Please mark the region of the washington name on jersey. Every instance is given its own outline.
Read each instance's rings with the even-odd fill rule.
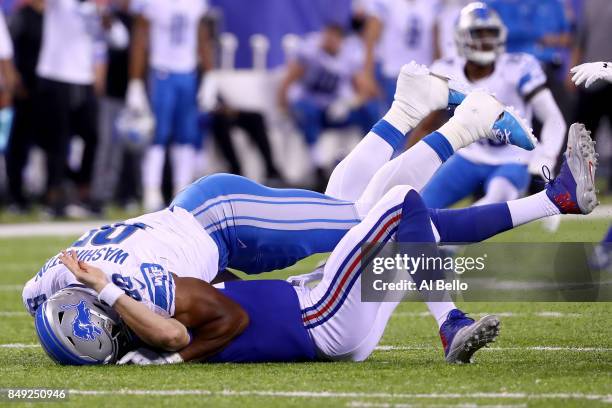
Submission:
[[[192,277],[209,282],[216,276],[218,269],[218,250],[212,239],[204,231],[192,215],[180,208],[174,207],[122,222],[90,230],[70,245],[68,249],[76,252],[79,260],[92,264],[104,271],[110,281],[125,291],[127,295],[146,304],[155,312],[171,316],[174,312],[174,286],[172,274],[182,277]],[[34,314],[38,306],[58,291],[66,287],[79,284],[73,274],[60,262],[58,254],[47,261],[34,277],[27,282],[22,294],[24,304],[29,313]]]

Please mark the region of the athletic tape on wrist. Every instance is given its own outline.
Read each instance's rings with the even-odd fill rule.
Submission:
[[[121,295],[125,293],[122,289],[112,283],[108,283],[100,292],[98,296],[98,300],[102,301],[112,307],[117,300]]]

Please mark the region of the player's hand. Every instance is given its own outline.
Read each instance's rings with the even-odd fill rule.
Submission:
[[[572,81],[578,86],[583,83],[587,89],[591,84],[600,79],[604,80],[608,82],[612,82],[612,62],[593,62],[591,63],[586,63],[573,67],[569,72],[573,74]]]
[[[77,255],[75,251],[69,250],[71,251],[62,251],[59,257],[60,261],[74,274],[78,281],[99,293],[109,282],[109,281],[105,273],[100,269],[77,259]]]
[[[160,352],[143,347],[129,352],[120,359],[117,363],[119,365],[160,365],[181,363],[183,361],[179,354],[175,352],[174,353],[168,352]]]
[[[145,86],[143,81],[139,79],[131,79],[128,85],[126,96],[126,104],[127,108],[134,111],[142,114],[151,112],[146,92]]]

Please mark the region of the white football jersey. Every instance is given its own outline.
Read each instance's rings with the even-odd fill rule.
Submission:
[[[219,258],[217,246],[191,214],[182,208],[174,207],[128,220],[124,222],[91,230],[83,235],[68,248],[77,252],[78,258],[102,269],[108,276],[109,280],[122,289],[131,297],[146,304],[157,313],[173,316],[174,312],[174,284],[170,272],[182,277],[191,277],[210,282],[217,275]],[[37,307],[56,292],[70,285],[79,284],[72,273],[60,262],[58,254],[47,261],[34,277],[27,282],[22,294],[24,304],[28,311],[33,315]]]
[[[0,10],[0,60],[13,59],[13,48],[11,39],[9,34],[4,16]]]
[[[149,54],[150,64],[154,69],[176,73],[189,73],[196,69],[198,57],[198,28],[202,18],[207,11],[208,5],[206,0],[139,0],[132,6],[133,10],[146,18],[150,24],[150,32],[149,39],[150,45]]]
[[[439,0],[371,0],[367,8],[368,13],[378,18],[383,23],[383,29],[377,50],[378,58],[382,64],[383,74],[388,77],[397,77],[403,65],[413,60],[421,64],[430,65],[434,58],[434,38],[433,34],[439,8]]]
[[[296,60],[304,69],[304,74],[300,81],[290,90],[290,99],[294,100],[305,97],[324,107],[327,106],[339,97],[349,97],[352,92],[352,85],[351,81],[354,75],[363,68],[365,57],[364,49],[360,40],[350,36],[344,39],[341,49],[336,55],[330,55],[321,48],[321,33],[313,33],[304,37],[292,58]]]
[[[44,16],[42,44],[37,69],[37,73],[43,78],[80,85],[91,85],[94,81],[94,65],[97,59],[105,54],[105,44],[101,22],[94,1],[64,0],[47,0]]]
[[[470,89],[483,89],[495,95],[504,105],[514,107],[530,124],[532,117],[532,108],[524,99],[532,92],[546,83],[546,77],[538,61],[531,55],[519,53],[506,53],[499,56],[495,64],[494,72],[488,77],[472,83],[466,78],[464,68],[466,61],[460,57],[435,61],[431,68],[432,72],[446,76],[466,84]],[[462,149],[458,153],[472,162],[495,165],[506,163],[514,163],[527,164],[531,153],[512,145],[501,145],[489,140],[482,140]]]

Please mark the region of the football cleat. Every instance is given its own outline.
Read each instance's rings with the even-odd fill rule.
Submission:
[[[504,144],[509,144],[514,145],[526,150],[533,150],[537,142],[532,130],[527,124],[525,120],[518,114],[514,108],[510,107],[506,107],[504,111],[496,121],[493,126],[493,133],[494,139]]]
[[[500,322],[497,316],[491,315],[487,315],[477,321],[468,317],[460,309],[454,309],[448,313],[447,318],[440,328],[440,336],[445,352],[445,360],[449,363],[463,364],[471,363],[473,354],[481,348],[494,341],[499,334],[500,326]]]
[[[597,154],[594,147],[595,143],[590,136],[590,132],[581,123],[573,123],[569,130],[567,146],[559,174],[546,185],[546,193],[549,198],[563,214],[590,214],[598,204],[595,186],[595,174],[597,166]]]

